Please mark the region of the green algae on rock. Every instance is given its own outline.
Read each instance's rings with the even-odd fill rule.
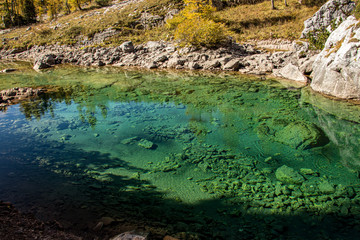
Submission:
[[[275,140],[279,142],[290,146],[296,149],[300,149],[300,150],[312,148],[313,147],[322,146],[328,143],[329,141],[321,129],[311,123],[301,122],[292,122],[287,126],[283,129],[275,133]]]
[[[156,145],[152,142],[148,140],[144,139],[141,139],[138,144],[138,146],[142,147],[146,149],[152,149],[156,148]]]
[[[284,183],[295,184],[300,184],[305,181],[304,177],[297,172],[292,168],[289,167],[285,165],[283,165],[283,166],[277,169],[275,173],[276,178],[280,181]]]

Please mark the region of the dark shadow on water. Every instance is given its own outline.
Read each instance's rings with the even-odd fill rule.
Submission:
[[[46,142],[48,149],[36,150],[38,146],[44,145],[43,141],[38,139],[34,135],[33,142],[16,147],[16,152],[10,152],[6,155],[0,155],[2,164],[1,170],[1,200],[11,201],[22,210],[33,213],[42,220],[57,220],[64,228],[84,236],[85,239],[93,239],[94,235],[106,239],[124,231],[135,230],[150,232],[149,239],[161,239],[166,235],[171,235],[183,239],[360,239],[359,215],[335,214],[316,216],[306,212],[294,216],[290,214],[278,215],[280,214],[266,215],[260,212],[248,213],[243,207],[242,203],[231,203],[232,197],[223,197],[191,204],[187,204],[164,197],[164,193],[159,191],[155,188],[148,187],[151,183],[136,176],[132,177],[110,174],[104,179],[95,173],[91,173],[91,169],[97,170],[103,168],[119,167],[138,172],[146,172],[146,170],[132,167],[123,160],[113,158],[108,154],[93,151],[89,152],[67,146],[55,150],[49,147],[58,143]],[[101,217],[111,217],[116,221],[98,231],[93,230]],[[11,149],[13,142],[9,141],[1,146],[1,150]],[[359,204],[352,203],[352,207]]]

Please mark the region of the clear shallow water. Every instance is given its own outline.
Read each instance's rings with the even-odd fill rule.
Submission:
[[[353,239],[358,236],[357,222],[359,217],[360,188],[358,176],[359,162],[359,110],[357,106],[325,99],[304,89],[299,89],[272,81],[260,81],[235,75],[221,75],[205,76],[200,74],[123,71],[116,69],[94,69],[62,68],[41,73],[35,73],[24,69],[20,72],[0,76],[0,90],[18,86],[46,86],[48,93],[40,98],[11,106],[0,114],[0,160],[0,199],[13,202],[21,209],[33,212],[43,219],[60,219],[65,226],[80,229],[92,228],[102,216],[114,217],[120,225],[133,223],[152,233],[154,238],[162,232],[189,239],[196,233],[203,239],[271,239],[282,236],[298,239],[325,238]],[[285,165],[294,169],[301,180],[287,182],[281,177],[278,169]]]

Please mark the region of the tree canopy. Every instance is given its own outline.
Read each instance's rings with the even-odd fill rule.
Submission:
[[[3,26],[7,28],[8,27],[24,25],[33,23],[42,18],[43,14],[47,14],[50,19],[58,18],[57,17],[60,12],[66,13],[70,13],[70,12],[78,9],[81,10],[81,4],[87,2],[91,2],[91,0],[0,0],[0,20]]]

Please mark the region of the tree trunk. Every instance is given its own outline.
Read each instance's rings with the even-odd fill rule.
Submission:
[[[68,0],[65,0],[65,4],[66,10],[65,8],[66,14],[70,14],[71,10],[69,5]]]
[[[271,0],[272,11],[273,9],[274,11],[275,7],[274,0]]]
[[[286,7],[288,6],[287,1],[288,0],[284,0],[284,3]]]

